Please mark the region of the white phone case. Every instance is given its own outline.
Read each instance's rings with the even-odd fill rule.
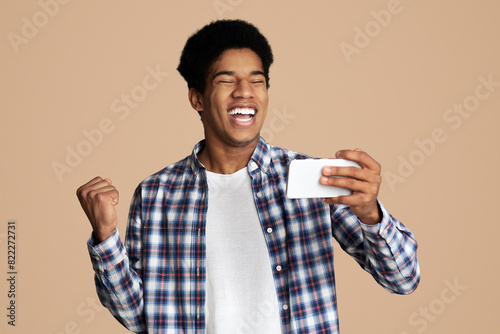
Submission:
[[[343,188],[324,185],[320,184],[321,171],[324,166],[330,166],[347,167],[352,166],[360,168],[360,165],[353,161],[342,159],[298,159],[290,162],[288,166],[287,185],[287,197],[292,199],[297,198],[325,198],[349,195],[353,193],[350,190]]]

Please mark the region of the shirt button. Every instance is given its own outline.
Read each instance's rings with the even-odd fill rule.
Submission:
[[[256,163],[252,161],[250,165],[252,168],[257,168],[257,164]]]
[[[276,265],[276,269],[278,272],[282,270],[282,268],[279,264],[277,267]]]
[[[273,229],[269,227],[268,229],[267,227],[267,232],[270,233],[274,232],[273,231]]]
[[[288,305],[286,304],[285,304],[282,306],[283,310],[287,310],[288,309]]]
[[[262,196],[262,193],[261,192],[257,192],[256,196],[259,198],[263,197]]]

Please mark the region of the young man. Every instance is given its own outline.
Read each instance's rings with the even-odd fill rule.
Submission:
[[[118,202],[118,193],[109,179],[95,178],[77,190],[78,198],[93,227],[88,246],[95,272],[97,291],[102,302],[121,323],[132,331],[142,333],[339,333],[333,263],[333,236],[348,253],[385,288],[395,293],[409,294],[417,287],[420,276],[416,253],[417,245],[411,232],[389,214],[377,199],[381,180],[379,164],[366,153],[358,149],[337,151],[336,157],[356,161],[362,168],[326,167],[320,180],[322,184],[352,189],[353,195],[324,199],[290,199],[285,196],[287,164],[293,159],[303,159],[305,155],[269,145],[260,135],[268,104],[269,70],[273,57],[269,43],[253,25],[237,19],[212,22],[190,37],[183,51],[178,69],[188,83],[190,105],[200,113],[206,138],[196,145],[191,155],[147,178],[136,189],[131,205],[125,246],[118,235],[115,206]]]

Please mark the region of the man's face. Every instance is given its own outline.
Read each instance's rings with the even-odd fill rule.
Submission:
[[[232,147],[244,147],[258,142],[265,117],[267,113],[268,99],[267,85],[261,60],[257,54],[249,49],[228,49],[212,64],[207,74],[205,91],[201,96],[200,110],[201,110],[207,143]]]

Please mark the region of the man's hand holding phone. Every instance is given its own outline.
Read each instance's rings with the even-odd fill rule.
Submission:
[[[381,182],[381,165],[365,152],[359,149],[353,150],[341,150],[336,153],[336,158],[340,159],[344,159],[357,162],[362,168],[348,167],[341,167],[327,166],[322,169],[322,176],[320,180],[321,185],[334,186],[345,188],[351,190],[353,194],[346,196],[341,196],[322,199],[324,203],[331,204],[340,204],[349,205],[350,209],[364,224],[371,225],[379,223],[382,218],[379,206],[377,200]],[[343,176],[343,178],[335,177],[337,176]]]
[[[309,159],[292,161],[289,166],[287,184],[287,197],[292,198],[322,198],[323,203],[348,205],[350,209],[364,224],[373,225],[379,223],[382,217],[378,204],[377,198],[381,182],[381,165],[365,152],[359,149],[353,150],[341,150],[336,153],[336,159]]]

